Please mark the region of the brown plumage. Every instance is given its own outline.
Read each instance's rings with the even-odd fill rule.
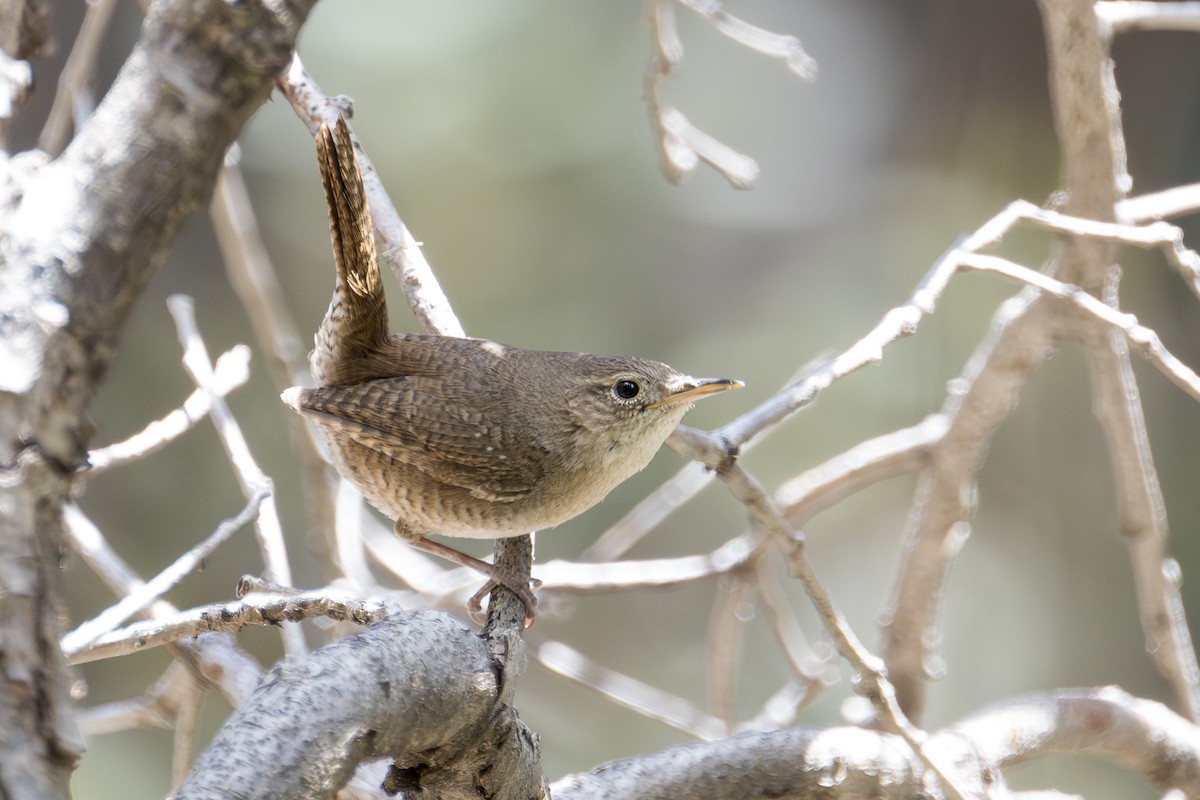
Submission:
[[[741,385],[737,380],[690,378],[662,363],[636,358],[526,350],[485,340],[388,332],[386,304],[376,258],[371,221],[348,128],[341,118],[333,130],[323,125],[317,140],[318,157],[327,200],[337,275],[333,297],[308,359],[317,389],[291,388],[282,394],[283,401],[319,428],[336,467],[378,509],[395,520],[396,532],[412,545],[476,568],[519,593],[533,616],[534,599],[524,583],[452,548],[424,538],[428,534],[489,538],[518,535],[557,525],[591,507],[648,462],[696,398]]]

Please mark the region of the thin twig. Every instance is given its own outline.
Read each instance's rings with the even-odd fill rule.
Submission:
[[[1200,2],[1173,2],[1167,3],[1132,0],[1109,0],[1095,4],[1095,12],[1101,22],[1107,26],[1111,32],[1118,32],[1141,29],[1148,30],[1200,31]]]
[[[117,0],[97,0],[88,4],[82,23],[59,77],[55,96],[38,141],[38,147],[50,155],[58,155],[69,141],[73,127],[91,112],[83,107],[91,98],[85,98],[85,87],[94,74],[102,42],[117,5]]]
[[[1142,223],[1192,214],[1200,210],[1200,184],[1194,183],[1187,185],[1169,188],[1164,190],[1121,200],[1117,205],[1117,218],[1136,223]]]
[[[943,414],[932,414],[919,424],[864,441],[783,483],[775,492],[775,498],[794,527],[803,528],[815,514],[838,503],[847,496],[876,483],[900,475],[913,473],[927,465],[930,454],[947,430],[947,421]]]
[[[602,695],[617,704],[702,740],[711,741],[723,738],[728,735],[725,724],[719,719],[707,714],[686,700],[650,686],[640,681],[599,664],[561,642],[548,641],[538,647],[534,655],[544,667]]]
[[[825,686],[826,682],[810,682],[793,678],[785,683],[765,701],[758,713],[737,726],[737,732],[752,731],[777,730],[793,725],[800,711],[814,699],[817,689]]]
[[[832,682],[827,676],[831,660],[827,647],[825,657],[819,656],[807,640],[781,582],[769,569],[768,558],[757,558],[754,563],[757,589],[774,634],[795,676],[796,685],[804,689],[804,697],[799,699],[806,703]]]
[[[1101,221],[1077,217],[1037,207],[1025,201],[1016,200],[1005,211],[1013,214],[1013,222],[1024,221],[1036,226],[1093,240],[1160,250],[1167,261],[1185,280],[1193,293],[1200,299],[1200,255],[1184,245],[1183,231],[1177,226],[1161,221],[1138,225]],[[1145,213],[1147,207],[1131,207],[1134,212]]]
[[[1094,318],[1124,335],[1128,342],[1169,379],[1196,401],[1200,403],[1200,376],[1168,350],[1154,331],[1141,325],[1133,314],[1119,311],[1074,285],[1061,282],[1045,274],[996,256],[962,253],[958,262],[968,268],[1004,275],[1036,288],[1046,293],[1068,301]]]
[[[176,702],[171,767],[171,790],[177,789],[183,781],[191,767],[195,753],[195,744],[200,706],[204,696],[203,687],[190,674],[186,674],[186,679],[182,684],[182,691]]]
[[[177,701],[186,691],[185,684],[196,682],[185,665],[178,661],[172,661],[162,676],[138,697],[105,703],[80,709],[75,717],[85,735],[90,736],[148,727],[165,729],[170,727],[175,716]]]
[[[208,415],[211,409],[211,393],[196,388],[182,406],[161,419],[149,423],[144,429],[124,440],[89,452],[89,477],[142,458],[160,450],[194,427]],[[220,397],[225,397],[249,379],[250,349],[241,344],[219,356],[213,372],[213,393]]]
[[[235,517],[225,520],[205,539],[181,555],[170,565],[149,581],[129,592],[118,602],[64,636],[62,640],[62,651],[69,657],[102,635],[110,632],[147,608],[189,574],[201,567],[204,561],[222,544],[257,516],[261,503],[268,497],[268,492],[258,492]]]
[[[737,189],[749,189],[759,174],[759,166],[755,160],[732,149],[695,127],[684,115],[664,99],[665,80],[682,55],[682,44],[675,29],[672,0],[651,0],[649,21],[654,50],[645,74],[644,89],[648,111],[655,129],[662,171],[671,183],[680,183],[702,161],[710,165]]]
[[[267,579],[286,585],[292,585],[291,574],[283,532],[273,494],[273,482],[258,466],[238,425],[225,401],[212,392],[212,366],[195,321],[193,304],[190,298],[180,295],[168,297],[168,307],[176,324],[179,339],[184,351],[183,365],[198,387],[211,394],[211,419],[237,477],[242,491],[247,498],[266,492],[255,521],[255,529]],[[285,627],[281,632],[285,651],[289,654],[305,653],[307,649],[302,631],[295,627]]]
[[[725,724],[728,734],[737,726],[736,691],[743,624],[743,609],[750,601],[754,586],[740,570],[724,577],[718,584],[710,614],[706,642],[709,705]]]
[[[942,762],[924,747],[928,735],[911,723],[901,708],[883,662],[868,650],[855,635],[807,559],[803,536],[791,528],[756,478],[746,471],[728,450],[727,444],[715,436],[681,426],[680,435],[669,441],[670,446],[704,463],[718,474],[734,497],[745,507],[752,524],[771,537],[786,557],[793,576],[799,580],[839,653],[856,671],[856,690],[871,701],[885,730],[901,736],[941,782],[945,795],[956,800],[966,797]]]
[[[332,542],[334,549],[334,560],[340,573],[347,579],[352,581],[363,593],[373,593],[379,589],[367,563],[363,529],[368,517],[365,501],[355,487],[347,480],[339,479]],[[422,555],[422,563],[432,563]],[[413,548],[405,548],[416,553]],[[388,532],[394,539],[394,533]]]
[[[1105,433],[1116,485],[1120,528],[1127,547],[1147,653],[1176,698],[1179,710],[1194,722],[1200,719],[1200,671],[1180,598],[1178,566],[1166,558],[1168,534],[1167,516],[1142,410],[1125,340],[1118,335],[1090,337],[1087,352],[1096,383],[1094,409]]]
[[[753,534],[745,534],[726,541],[711,552],[671,558],[632,560],[608,562],[580,562],[556,560],[535,567],[535,576],[543,582],[543,590],[569,590],[574,592],[609,591],[620,589],[673,586],[731,573],[747,565],[762,548],[763,538]]]
[[[726,12],[718,0],[679,0],[680,4],[707,20],[717,31],[740,44],[760,53],[783,61],[791,71],[804,80],[815,80],[817,72],[817,63],[804,49],[799,39],[792,35],[780,35],[755,26]]]
[[[598,537],[581,555],[579,560],[583,562],[612,562],[624,555],[672,513],[689,501],[713,481],[714,476],[700,464],[689,461],[672,476],[664,481]]]
[[[280,626],[285,623],[320,617],[351,621],[366,626],[397,612],[399,608],[391,598],[355,598],[327,587],[295,594],[277,595],[253,594],[239,600],[195,608],[166,617],[136,623],[101,636],[85,648],[69,657],[68,664],[78,664],[125,655],[210,632],[236,632],[251,626]]]
[[[195,673],[217,687],[228,702],[235,707],[247,697],[261,678],[261,670],[255,661],[221,637],[205,636],[191,642],[176,642],[172,647],[173,653]],[[64,508],[65,535],[69,544],[87,566],[119,597],[136,591],[145,584],[112,547],[102,533],[76,505],[68,503]],[[147,615],[157,620],[177,615],[178,610],[165,600],[156,600],[147,611]]]
[[[380,257],[393,272],[424,332],[461,337],[465,334],[418,242],[409,231],[397,212],[364,150],[355,139],[355,147],[367,199],[377,236],[381,244]],[[323,122],[333,127],[339,113],[349,117],[347,98],[327,98],[306,71],[298,56],[294,54],[291,64],[276,84],[290,102],[295,112],[315,136]]]
[[[653,50],[644,78],[644,93],[650,118],[655,130],[662,172],[672,183],[680,183],[700,162],[707,163],[738,189],[750,189],[760,172],[756,160],[736,151],[693,125],[687,117],[665,99],[665,82],[683,57],[683,45],[676,29],[672,0],[652,0],[649,7],[649,21]],[[806,80],[815,79],[816,63],[805,51],[797,37],[773,33],[753,25],[724,11],[719,1],[678,0],[681,4],[701,16],[721,34],[754,51],[783,61],[794,74]]]
[[[239,165],[239,154],[236,146],[227,153],[210,208],[210,215],[229,280],[244,308],[258,341],[265,352],[267,372],[278,390],[310,381],[304,358],[308,346],[283,301],[283,291],[258,226],[257,217]]]
[[[227,274],[266,357],[267,370],[278,392],[295,385],[308,385],[311,381],[304,355],[307,347],[283,300],[282,289],[258,227],[256,215],[239,165],[236,146],[227,153],[210,208],[210,214]],[[334,541],[334,479],[311,427],[297,414],[285,414],[292,445],[297,455],[309,524],[309,541],[317,554],[317,562],[328,582],[339,577]]]

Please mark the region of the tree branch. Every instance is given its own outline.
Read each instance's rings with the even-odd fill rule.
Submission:
[[[270,0],[233,4],[202,0],[177,0],[152,5],[139,41],[106,97],[61,156],[50,162],[33,155],[0,165],[0,322],[5,334],[0,341],[0,405],[0,587],[5,597],[0,625],[7,666],[0,677],[0,729],[13,734],[0,738],[0,763],[26,765],[18,785],[8,771],[0,776],[0,794],[13,798],[66,798],[69,769],[83,747],[69,718],[67,680],[57,642],[60,635],[61,597],[57,564],[62,545],[62,504],[70,495],[92,435],[85,411],[111,362],[123,321],[162,261],[184,218],[208,201],[224,151],[269,92],[274,76],[284,65],[312,0]]]
[[[282,660],[244,705],[238,709],[198,761],[174,800],[238,797],[247,800],[286,797],[296,800],[327,798],[344,785],[361,762],[383,758],[396,759],[389,782],[409,797],[476,798],[483,796],[514,800],[542,796],[536,739],[522,726],[511,706],[507,674],[494,663],[485,641],[446,613],[424,612],[391,616],[364,631],[306,656]]]

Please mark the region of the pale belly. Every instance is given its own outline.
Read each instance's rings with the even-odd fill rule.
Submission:
[[[330,444],[337,470],[355,485],[371,505],[393,520],[399,521],[413,533],[484,539],[516,536],[553,527],[578,515],[600,501],[628,475],[609,475],[607,480],[600,479],[600,470],[578,475],[573,481],[557,481],[559,491],[553,493],[537,486],[526,496],[507,502],[477,497],[467,489],[438,482],[422,471],[350,442],[339,446]],[[347,445],[356,450],[349,458],[343,447]]]

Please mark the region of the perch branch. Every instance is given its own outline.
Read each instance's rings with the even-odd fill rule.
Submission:
[[[503,800],[543,796],[535,738],[516,718],[502,674],[498,672],[487,642],[451,616],[442,613],[392,614],[363,631],[305,656],[288,658],[274,668],[250,699],[232,715],[174,797],[179,800],[236,796],[248,800],[287,797],[293,800],[317,800],[331,797],[344,786],[360,763],[383,758],[395,759],[385,788],[412,796],[487,797]],[[404,687],[421,687],[421,691],[397,690]],[[297,738],[296,730],[312,734]]]

